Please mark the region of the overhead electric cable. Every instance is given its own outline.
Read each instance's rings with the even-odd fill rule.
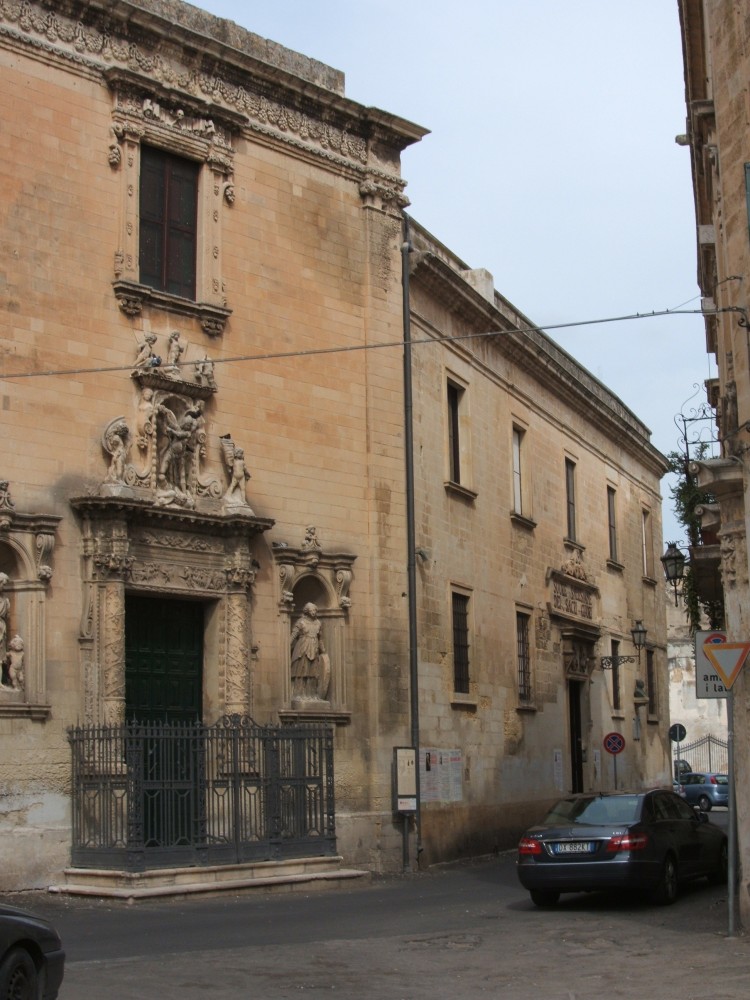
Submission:
[[[746,314],[744,308],[732,306],[708,311],[697,309],[690,310],[670,309],[588,320],[583,320],[544,326],[531,325],[452,336],[434,336],[411,340],[411,346],[441,343],[458,342],[510,334],[543,333],[550,331],[676,315],[699,315],[708,316],[734,312]],[[373,344],[363,344],[272,352],[253,355],[242,355],[211,359],[214,365],[299,358],[389,348],[404,348],[404,340]],[[147,371],[150,369],[135,369],[132,364],[88,368],[53,369],[35,372],[14,372],[0,375],[5,380],[109,373],[138,370]],[[188,361],[181,364],[186,367],[197,362]],[[150,370],[158,373],[159,365]]]

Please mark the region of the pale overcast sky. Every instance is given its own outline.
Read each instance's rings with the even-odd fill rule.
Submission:
[[[413,217],[474,268],[488,268],[498,290],[540,327],[668,309],[699,308],[689,150],[674,143],[676,135],[685,131],[685,105],[677,0],[462,0],[263,0],[205,0],[197,6],[345,72],[347,97],[429,127],[431,134],[405,151],[401,160]],[[674,418],[688,398],[697,407],[706,397],[694,388],[715,373],[708,359],[700,316],[676,316],[548,331],[553,338],[621,398],[651,429],[653,443],[666,454],[680,444]],[[685,538],[671,512],[667,480],[663,481],[665,540]]]

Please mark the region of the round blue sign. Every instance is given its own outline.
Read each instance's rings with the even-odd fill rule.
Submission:
[[[623,751],[625,747],[625,740],[623,736],[616,732],[611,732],[604,737],[603,744],[604,748],[609,754],[616,755]]]

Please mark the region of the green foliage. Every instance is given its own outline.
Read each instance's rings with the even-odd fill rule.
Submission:
[[[690,461],[706,459],[709,453],[709,444],[701,441],[691,459],[679,452],[673,451],[666,456],[669,464],[669,470],[675,478],[674,484],[670,486],[670,494],[676,516],[685,529],[690,548],[696,548],[702,544],[700,518],[697,512],[698,508],[715,502],[715,497],[710,491],[700,488],[689,469]],[[723,626],[724,612],[723,603],[701,601],[696,590],[694,577],[689,564],[686,566],[682,589],[687,618],[692,631],[700,629],[703,616],[708,616],[709,628],[719,628]]]

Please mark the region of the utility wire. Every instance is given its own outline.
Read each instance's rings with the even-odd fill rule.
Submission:
[[[699,309],[685,310],[678,308],[556,324],[548,326],[511,327],[504,329],[445,337],[435,336],[411,340],[410,346],[457,342],[511,334],[520,334],[558,330],[675,315],[699,315],[708,316],[732,312],[747,313],[740,307],[724,307],[709,311]],[[231,363],[252,362],[297,358],[388,348],[403,348],[406,343],[402,340],[375,344],[363,344],[303,350],[283,351],[252,355],[240,355],[223,358],[210,359],[214,365]],[[34,372],[18,372],[1,375],[4,380],[110,373],[125,371],[159,372],[160,367],[135,369],[133,364],[106,367],[57,369]],[[182,362],[182,368],[198,362]]]

